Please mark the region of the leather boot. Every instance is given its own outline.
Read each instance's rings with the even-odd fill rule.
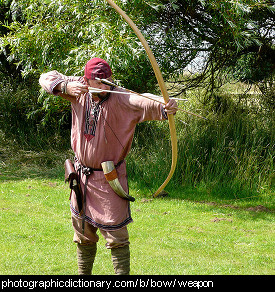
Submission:
[[[95,243],[91,245],[82,245],[78,243],[77,246],[77,255],[78,267],[78,271],[79,275],[91,275],[93,265],[97,249],[97,247],[96,243]]]
[[[112,260],[115,273],[115,274],[120,275],[129,275],[130,271],[130,252],[129,245],[127,245],[125,246],[111,249]]]

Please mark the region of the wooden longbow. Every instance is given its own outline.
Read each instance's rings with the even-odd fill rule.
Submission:
[[[126,14],[122,9],[111,0],[106,0],[124,19],[131,27],[136,34],[145,49],[152,66],[165,102],[167,103],[169,100],[169,96],[163,77],[156,60],[146,40],[140,31],[135,24]],[[170,172],[165,180],[162,184],[153,195],[153,197],[157,197],[159,194],[165,187],[173,176],[176,167],[177,159],[177,140],[175,124],[174,117],[173,115],[168,115],[169,126],[171,139],[172,153],[172,159]]]

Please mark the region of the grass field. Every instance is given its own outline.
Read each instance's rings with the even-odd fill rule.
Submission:
[[[133,222],[129,227],[131,246],[131,274],[138,275],[209,275],[230,274],[253,275],[257,274],[270,275],[275,273],[274,244],[274,196],[269,193],[258,198],[244,201],[216,202],[208,200],[201,195],[196,197],[196,193],[193,189],[193,200],[190,192],[185,196],[185,189],[169,189],[169,197],[153,199],[148,194],[142,192],[131,182],[131,194],[136,197],[136,202],[131,203]],[[69,153],[52,153],[46,157],[45,153],[23,153],[19,151],[2,160],[0,174],[0,275],[22,274],[55,275],[77,274],[76,247],[72,240],[73,234],[70,219],[68,186],[64,183],[62,162]],[[104,240],[101,235],[93,274],[113,274],[110,252],[104,246]]]

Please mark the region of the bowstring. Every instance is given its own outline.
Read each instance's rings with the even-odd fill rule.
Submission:
[[[108,122],[106,118],[105,119],[103,111],[104,107],[105,106],[101,105],[100,113],[101,113],[103,119],[110,129],[113,134],[124,151],[126,151],[125,147],[120,140],[111,126]],[[143,181],[148,189],[149,189],[150,192],[153,193],[153,191],[149,184],[144,178],[144,175],[141,171],[141,176],[140,176]]]

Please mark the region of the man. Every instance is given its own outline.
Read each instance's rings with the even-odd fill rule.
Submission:
[[[135,128],[138,123],[148,120],[167,120],[167,114],[175,114],[177,109],[176,101],[170,100],[165,107],[159,103],[137,95],[127,94],[122,90],[116,89],[116,92],[103,92],[105,90],[112,91],[112,87],[103,83],[95,78],[107,79],[112,82],[112,72],[110,66],[105,60],[98,58],[92,58],[85,66],[84,77],[78,77],[66,76],[56,71],[52,71],[41,75],[39,82],[44,89],[50,94],[58,95],[70,101],[72,108],[71,146],[75,154],[75,168],[80,170],[82,192],[86,195],[84,218],[79,209],[74,191],[71,195],[71,206],[72,222],[74,230],[74,240],[77,244],[77,250],[78,270],[79,274],[91,274],[99,237],[96,232],[98,228],[106,241],[106,246],[111,252],[115,274],[130,274],[130,261],[129,240],[127,225],[132,221],[129,202],[116,194],[107,181],[102,170],[101,163],[105,161],[113,161],[117,171],[119,181],[124,190],[128,190],[126,167],[124,160],[130,150]],[[90,93],[88,87],[104,90],[98,93]]]

